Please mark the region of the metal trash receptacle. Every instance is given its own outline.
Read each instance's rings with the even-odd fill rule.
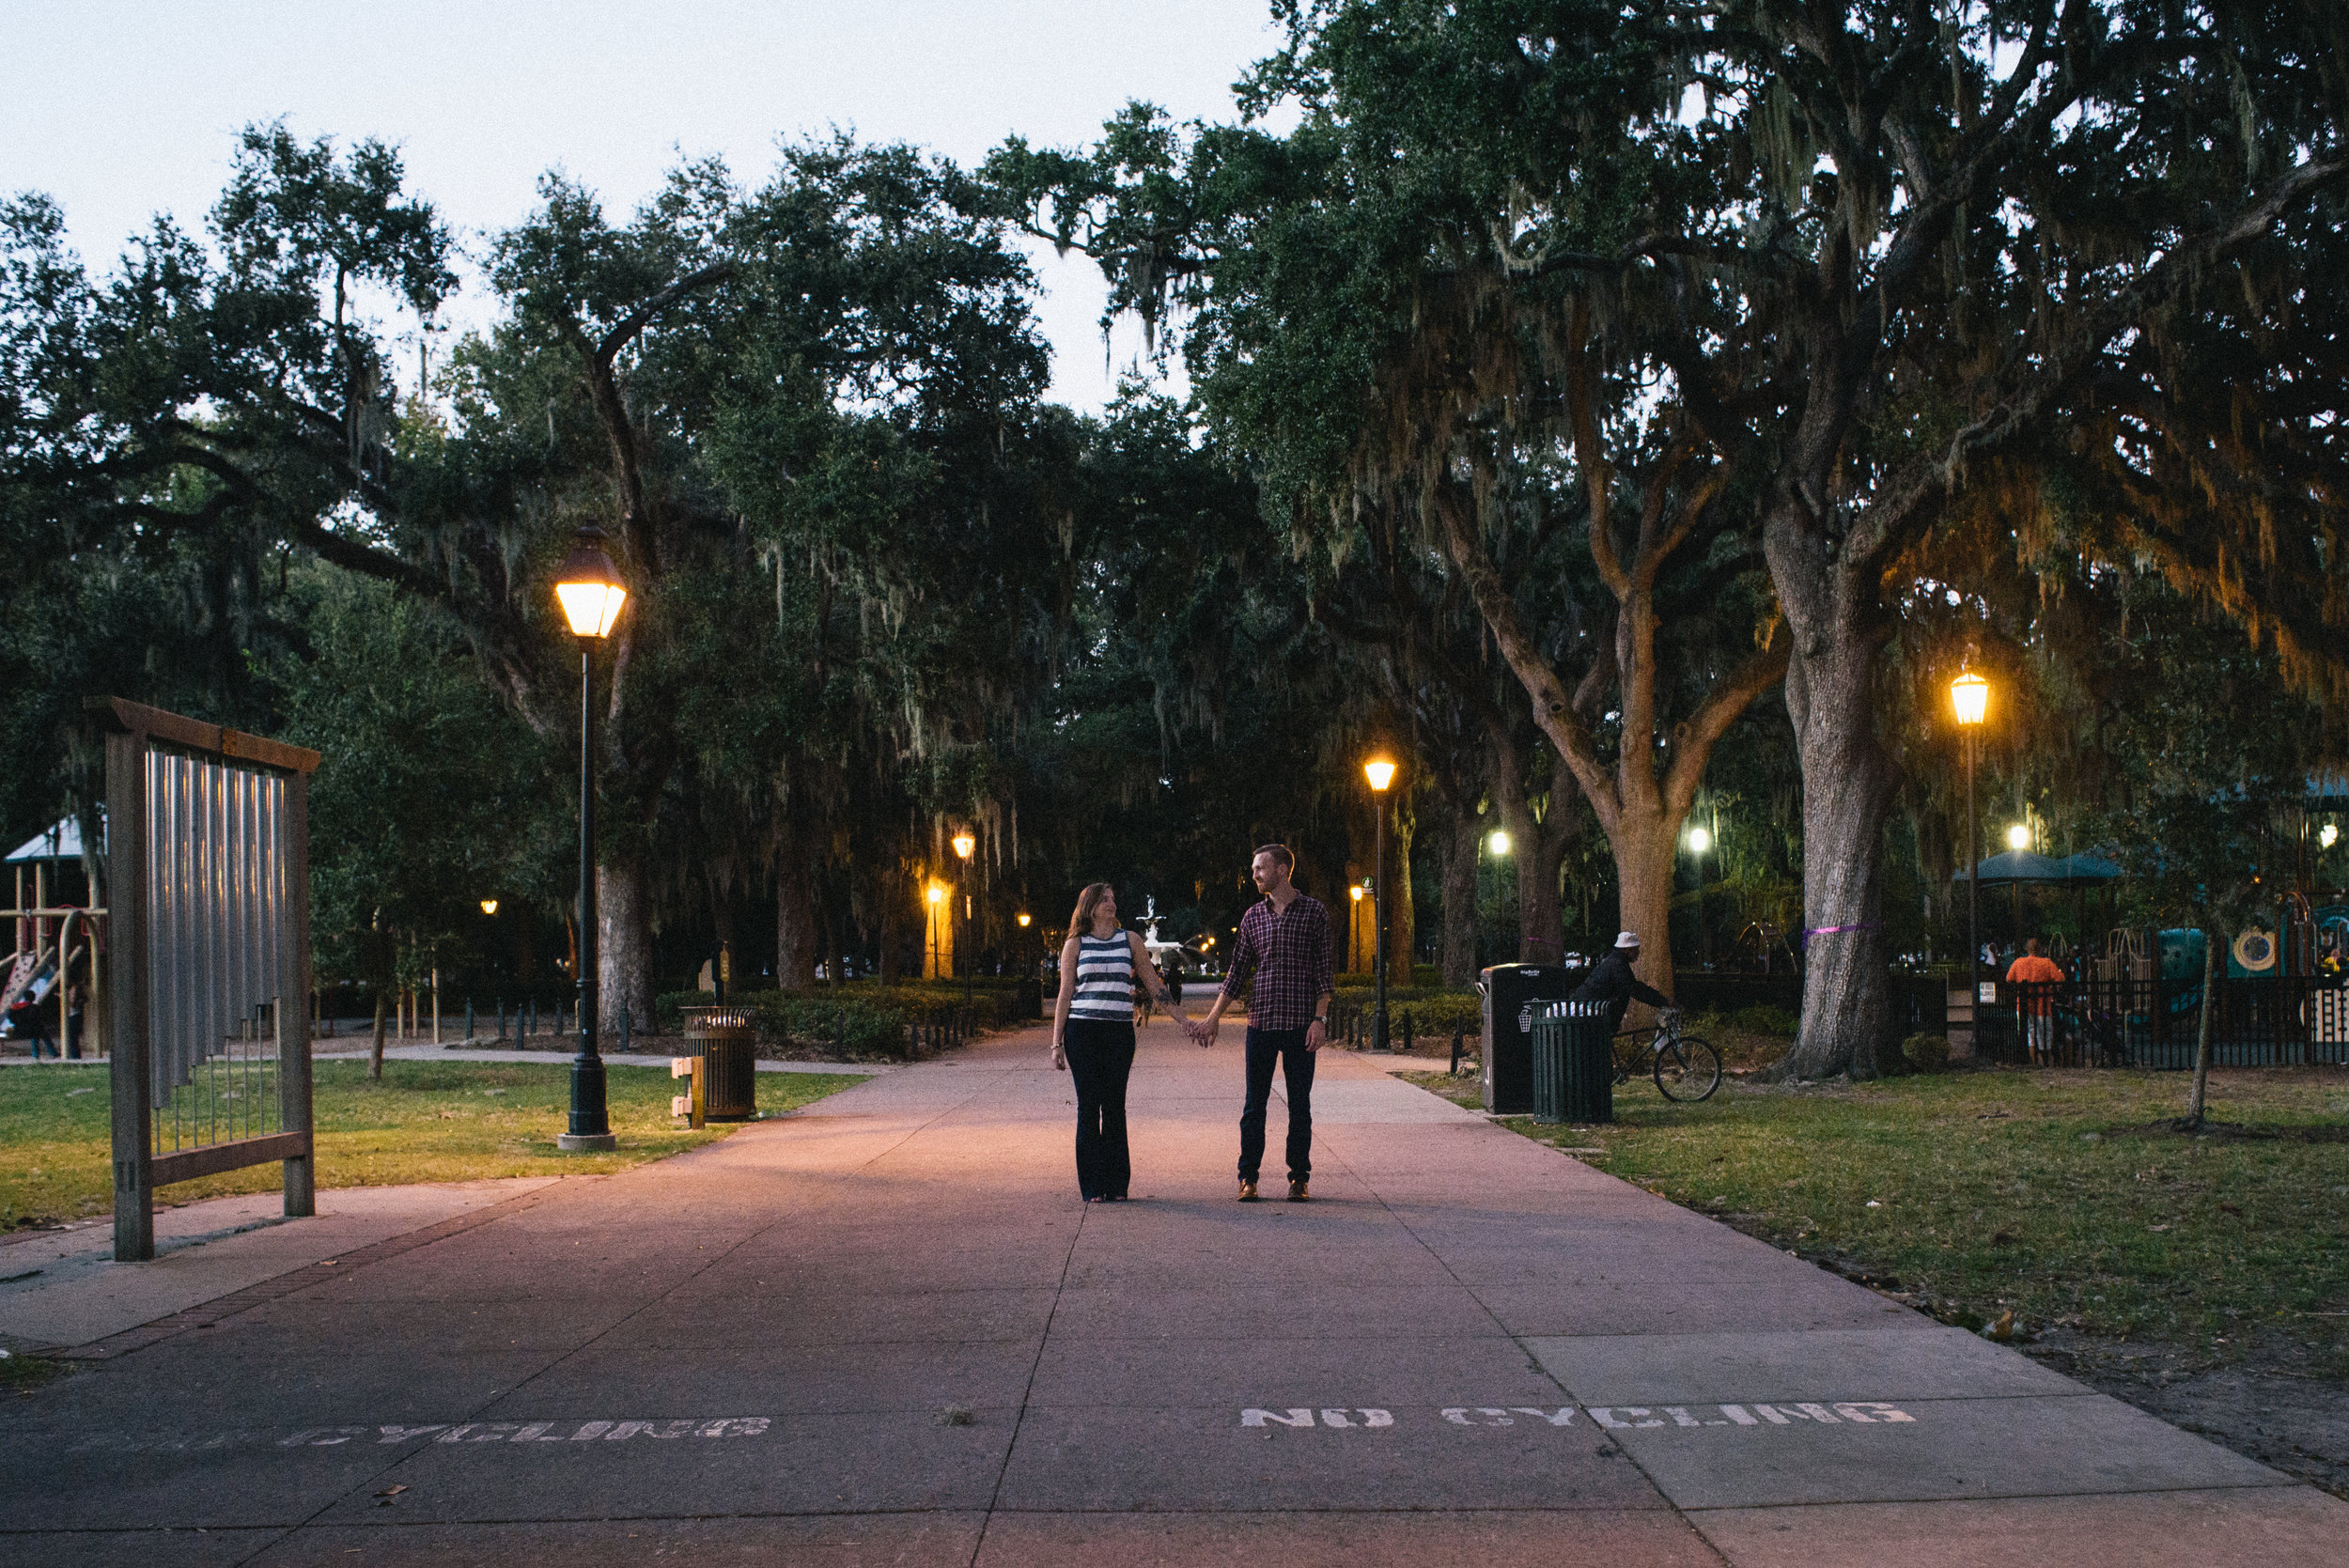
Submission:
[[[1612,1122],[1611,1092],[1613,1083],[1612,1018],[1607,1003],[1566,1001],[1539,1007],[1532,1034],[1532,1063],[1534,1121],[1549,1124],[1594,1124]]]
[[[1494,966],[1482,971],[1478,987],[1483,1000],[1479,1081],[1484,1110],[1500,1114],[1526,1114],[1534,1109],[1531,1034],[1534,1011],[1543,1004],[1563,1000],[1585,978],[1585,970],[1562,966],[1514,963]]]
[[[754,1017],[751,1008],[723,1005],[683,1009],[686,1039],[692,1044],[692,1053],[705,1057],[705,1115],[708,1121],[745,1121],[756,1118],[755,1093],[756,1063]]]

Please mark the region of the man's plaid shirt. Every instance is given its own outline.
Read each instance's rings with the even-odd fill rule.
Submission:
[[[1301,1030],[1313,1023],[1318,1000],[1334,989],[1330,924],[1326,906],[1300,892],[1283,914],[1268,896],[1244,914],[1221,994],[1230,999],[1254,975],[1256,984],[1247,1010],[1251,1028],[1269,1030]]]

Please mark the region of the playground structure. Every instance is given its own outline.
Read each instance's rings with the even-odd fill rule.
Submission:
[[[102,971],[106,912],[88,889],[80,904],[67,899],[67,884],[83,860],[79,829],[70,817],[28,841],[7,858],[14,892],[11,908],[0,914],[8,920],[14,946],[5,968],[0,968],[0,1014],[10,1017],[18,1035],[27,1038],[38,1055],[43,1043],[54,1045],[60,1060],[98,1055],[102,1034],[94,1008]]]
[[[112,1059],[115,1255],[118,1262],[153,1258],[153,1192],[159,1187],[270,1161],[282,1161],[286,1215],[300,1218],[314,1213],[310,1043],[304,1004],[311,986],[306,850],[306,783],[319,753],[117,699],[94,699],[89,707],[105,735],[107,796],[106,880],[112,949],[101,992]]]

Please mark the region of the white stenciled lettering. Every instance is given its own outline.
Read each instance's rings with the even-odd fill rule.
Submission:
[[[699,1423],[694,1420],[662,1421],[626,1421],[615,1423],[605,1435],[605,1440],[614,1441],[625,1440],[639,1435],[663,1440],[682,1437],[690,1435]]]
[[[1570,1424],[1577,1408],[1569,1405],[1558,1409],[1554,1414],[1541,1407],[1531,1407],[1525,1406],[1510,1407],[1514,1412],[1534,1417],[1555,1427],[1564,1427]]]
[[[1767,1404],[1757,1404],[1753,1405],[1754,1412],[1765,1421],[1772,1424],[1782,1426],[1790,1424],[1789,1417]]]
[[[770,1426],[770,1418],[723,1418],[707,1422],[699,1430],[698,1435],[705,1437],[745,1436],[761,1435]]]
[[[1514,1420],[1501,1407],[1478,1407],[1478,1413],[1491,1419],[1482,1423],[1486,1426],[1506,1427],[1514,1425]]]
[[[537,1442],[553,1442],[558,1443],[568,1440],[562,1436],[546,1436],[557,1425],[567,1423],[548,1422],[537,1422],[525,1425],[514,1434],[510,1440],[516,1443]]]
[[[1724,1416],[1732,1422],[1740,1427],[1748,1427],[1759,1424],[1758,1421],[1740,1405],[1726,1404],[1719,1406]]]
[[[432,1423],[419,1426],[382,1425],[379,1429],[381,1435],[378,1439],[379,1445],[395,1445],[443,1431],[445,1423]]]
[[[1878,1402],[1838,1402],[1832,1408],[1846,1420],[1859,1423],[1915,1423],[1916,1418],[1889,1404]]]
[[[1602,1427],[1611,1430],[1624,1430],[1662,1427],[1665,1423],[1661,1419],[1654,1418],[1649,1407],[1631,1406],[1627,1407],[1590,1407],[1590,1414]],[[1644,1418],[1620,1421],[1613,1419],[1618,1414],[1627,1418]]]
[[[367,1436],[368,1428],[357,1426],[305,1429],[279,1441],[280,1447],[330,1446],[350,1442],[353,1437]],[[186,1447],[186,1442],[182,1441],[176,1446]]]
[[[1351,1429],[1354,1425],[1344,1408],[1323,1408],[1320,1413],[1321,1420],[1324,1426],[1331,1428]]]
[[[1465,1427],[1476,1424],[1470,1420],[1467,1407],[1443,1407],[1439,1413],[1447,1422]]]
[[[1363,1424],[1369,1428],[1389,1428],[1393,1426],[1394,1421],[1391,1411],[1382,1408],[1358,1407],[1360,1413],[1364,1419]]]
[[[1695,1427],[1703,1425],[1702,1421],[1690,1416],[1683,1406],[1667,1406],[1663,1409],[1676,1427]]]
[[[1269,1423],[1291,1427],[1310,1427],[1315,1424],[1315,1413],[1311,1407],[1288,1407],[1286,1411],[1252,1407],[1243,1409],[1241,1420],[1242,1427],[1264,1427]]]
[[[587,1441],[595,1439],[610,1429],[614,1422],[599,1421],[592,1421],[582,1423],[577,1431],[572,1434],[569,1441]]]

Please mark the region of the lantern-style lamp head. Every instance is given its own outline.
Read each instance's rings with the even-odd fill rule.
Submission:
[[[934,905],[940,904],[945,899],[947,890],[942,883],[932,882],[927,889],[926,895],[928,902]]]
[[[1360,886],[1353,886],[1349,888],[1350,898],[1356,902],[1360,902],[1363,896],[1363,889]]]
[[[2321,847],[2330,849],[2339,838],[2339,830],[2336,824],[2328,821],[2323,825],[2318,835]]]
[[[484,916],[494,916],[499,907],[499,900],[492,898],[479,900],[479,907]]]
[[[1496,857],[1506,857],[1512,850],[1512,840],[1506,830],[1496,830],[1488,835],[1487,846],[1490,853]]]
[[[1025,928],[1031,924],[1031,915],[1026,912],[1020,912],[1016,917],[1017,923],[1020,927]]]
[[[1986,711],[1988,683],[1979,675],[1968,670],[1962,673],[1952,682],[1951,691],[1956,722],[1962,726],[1974,727],[1983,724]]]
[[[970,859],[975,848],[975,838],[966,831],[957,834],[951,842],[955,851],[959,858],[965,861]]]
[[[603,531],[585,526],[578,531],[573,548],[557,573],[554,590],[569,627],[576,636],[600,638],[608,636],[628,597],[628,589],[602,546]]]
[[[1712,835],[1706,827],[1699,826],[1691,829],[1688,834],[1688,842],[1692,852],[1699,855],[1706,853],[1712,846]]]
[[[1373,791],[1383,792],[1389,788],[1396,769],[1396,765],[1391,760],[1382,757],[1367,761],[1364,766],[1364,773]]]
[[[2012,850],[2024,850],[2030,846],[2031,840],[2030,831],[2027,825],[2018,823],[2010,827],[2007,833],[2007,841]]]

